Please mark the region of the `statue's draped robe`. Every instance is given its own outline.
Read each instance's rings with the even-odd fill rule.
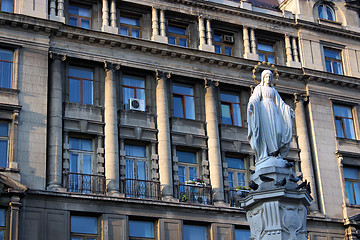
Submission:
[[[248,138],[251,146],[255,153],[257,161],[265,160],[270,154],[276,152],[280,153],[281,157],[285,157],[288,153],[292,135],[292,124],[291,109],[281,98],[275,88],[259,85],[254,90],[253,94],[249,100],[247,115],[248,127]],[[254,111],[249,111],[251,104]]]

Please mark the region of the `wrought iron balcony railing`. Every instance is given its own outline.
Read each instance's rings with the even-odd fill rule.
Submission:
[[[105,182],[105,177],[100,175],[92,175],[88,174],[76,173],[75,173],[68,172],[64,173],[64,187],[70,192],[88,193],[101,194],[105,194],[106,187]]]
[[[122,180],[122,191],[125,195],[126,197],[137,198],[151,199],[160,200],[161,198],[160,186],[160,182],[147,180],[132,179],[128,179],[126,178]]]
[[[247,190],[238,190],[234,188],[229,188],[225,189],[225,201],[230,204],[231,207],[240,207],[239,200],[247,196],[249,191]]]
[[[181,183],[175,187],[175,196],[182,202],[198,204],[212,205],[213,203],[212,194],[212,190],[211,186],[199,184],[200,185],[194,184],[189,184]]]

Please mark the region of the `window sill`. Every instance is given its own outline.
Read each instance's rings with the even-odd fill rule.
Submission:
[[[352,139],[343,138],[339,137],[336,137],[336,139],[339,143],[346,144],[356,145],[356,146],[360,147],[360,140]]]
[[[173,122],[177,122],[177,121],[181,122],[184,121],[182,122],[195,123],[204,124],[204,121],[193,119],[183,118],[175,117],[171,117],[171,119]]]
[[[65,104],[69,106],[72,106],[85,109],[100,109],[98,108],[102,109],[103,108],[102,106],[89,104],[78,103],[66,101]]]
[[[346,206],[346,207],[360,209],[360,205],[352,204],[347,203]]]
[[[0,167],[0,172],[4,172],[15,173],[20,173],[20,169],[16,168],[8,168]]]
[[[338,28],[342,26],[342,23],[340,22],[333,21],[325,19],[318,18],[318,23],[321,24],[334,27],[338,27]]]
[[[21,91],[18,89],[6,88],[0,87],[0,94],[2,93],[7,94],[11,94],[16,95]]]

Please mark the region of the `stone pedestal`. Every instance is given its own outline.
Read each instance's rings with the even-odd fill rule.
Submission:
[[[306,224],[307,214],[307,206],[309,206],[312,199],[307,190],[297,190],[298,184],[290,181],[289,178],[292,177],[293,172],[292,168],[270,166],[261,168],[252,175],[252,180],[258,185],[258,189],[250,192],[248,196],[240,201],[241,205],[247,212],[247,217],[251,230],[251,239],[258,240],[307,240]],[[263,176],[268,177],[265,182]],[[286,183],[284,184],[284,178],[286,179]]]

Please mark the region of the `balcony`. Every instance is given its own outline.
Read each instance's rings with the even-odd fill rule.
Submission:
[[[239,200],[247,196],[249,192],[248,190],[240,190],[233,188],[228,188],[226,189],[225,190],[225,199],[226,203],[229,203],[231,207],[240,207]]]
[[[73,173],[68,172],[64,173],[64,186],[68,192],[86,193],[101,194],[105,194],[105,177],[100,175],[94,175],[78,173]]]
[[[122,191],[125,195],[125,197],[136,198],[149,199],[160,200],[161,198],[160,187],[160,183],[156,181],[145,180],[133,179],[123,179],[122,182]]]
[[[204,185],[188,184],[181,183],[175,187],[175,196],[182,202],[197,204],[211,205],[213,204],[212,197],[212,190],[211,186],[207,185]]]

